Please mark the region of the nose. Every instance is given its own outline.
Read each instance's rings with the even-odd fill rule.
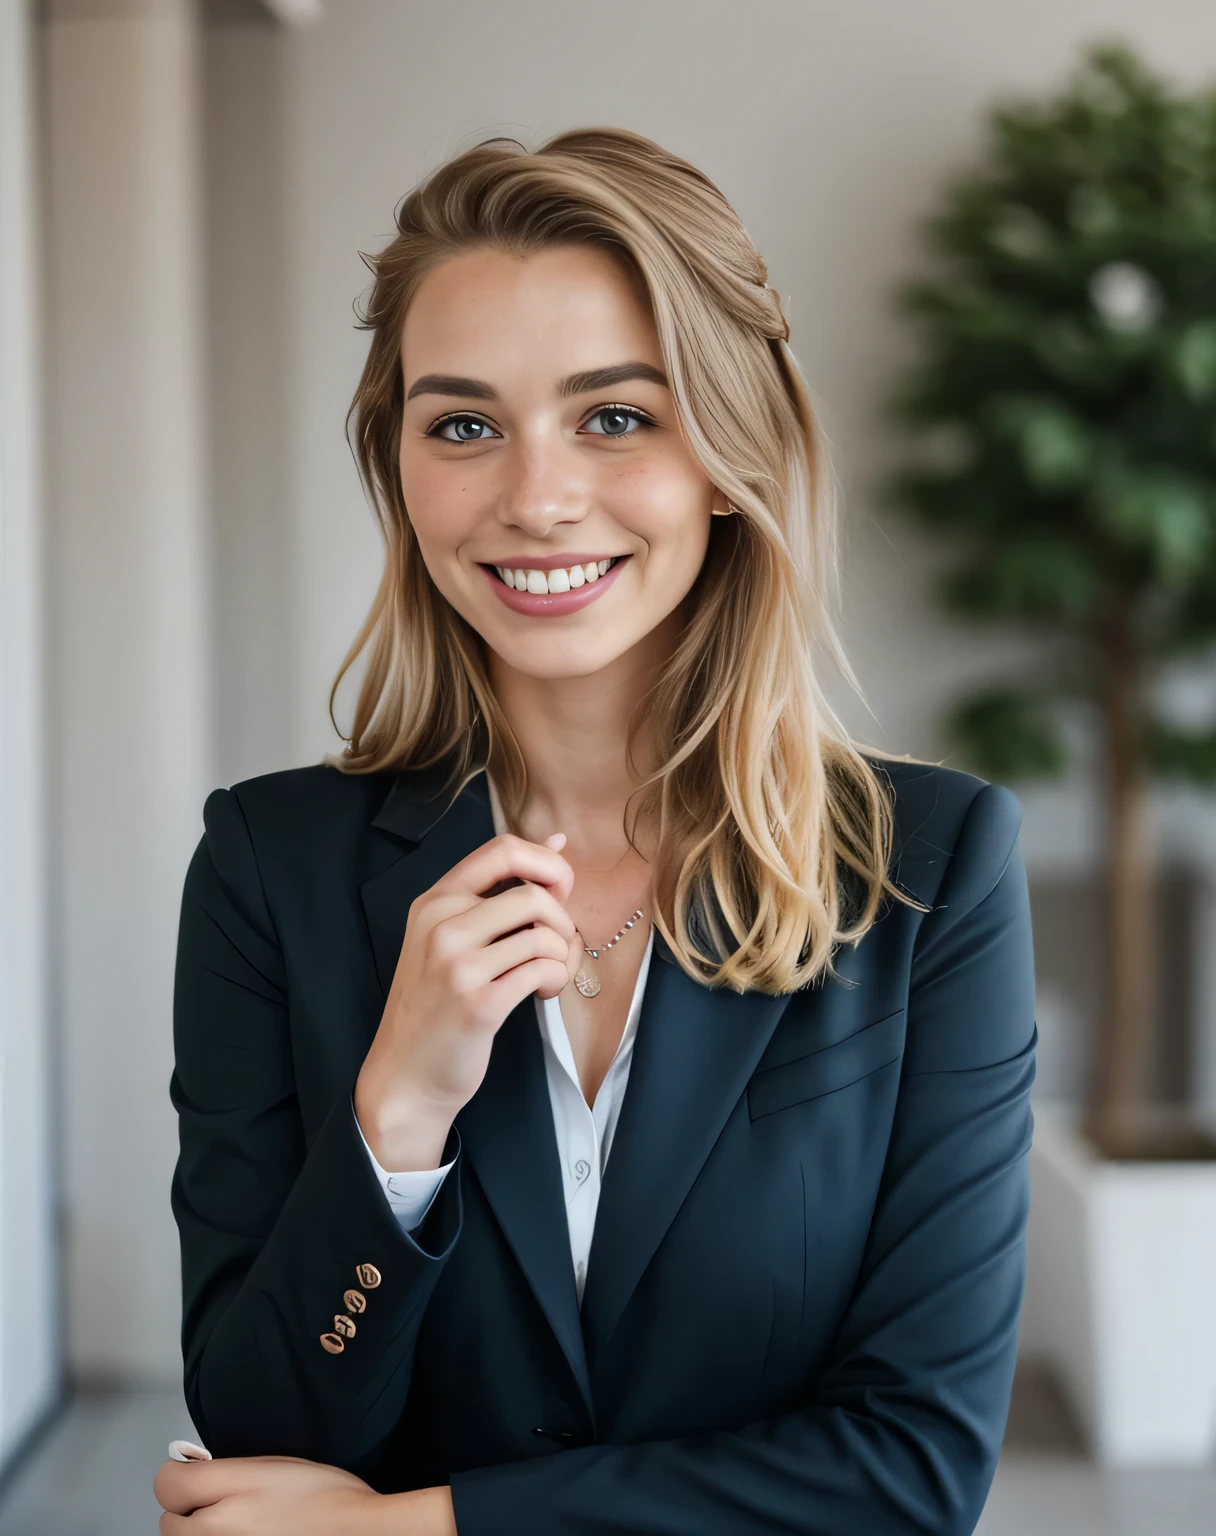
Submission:
[[[499,499],[499,516],[504,525],[518,528],[535,537],[545,537],[555,524],[582,522],[593,503],[590,480],[576,450],[564,441],[560,429],[539,430],[515,442],[504,458],[504,478]]]

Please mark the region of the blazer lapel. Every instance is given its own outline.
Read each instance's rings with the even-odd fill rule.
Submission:
[[[592,1413],[590,1385],[579,1316],[560,1167],[534,998],[531,994],[512,1011],[496,1033],[486,1076],[476,1093],[455,1118],[465,1154],[505,1236],[565,1356],[588,1411]],[[401,773],[372,825],[412,844],[397,860],[362,884],[361,893],[382,992],[387,1001],[412,901],[473,850],[495,836],[485,771],[472,778],[447,807],[439,771]]]
[[[685,973],[658,930],[644,993],[626,1092],[601,1189],[582,1304],[583,1332],[592,1375],[629,1300],[705,1162],[766,1047],[791,997],[705,987]]]
[[[465,1150],[490,1205],[567,1360],[593,1423],[594,1411],[574,1277],[563,1184],[534,999],[531,993],[508,1017],[498,1031],[484,1083],[455,1119]]]

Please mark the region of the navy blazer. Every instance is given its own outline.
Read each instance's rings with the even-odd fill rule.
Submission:
[[[896,879],[931,911],[893,902],[861,942],[837,955],[839,977],[781,997],[706,987],[686,975],[657,931],[628,1086],[603,1183],[581,1312],[577,1303],[560,1171],[533,997],[518,1004],[497,1032],[485,1081],[457,1117],[443,1157],[457,1160],[420,1227],[402,1232],[361,1144],[351,1092],[382,1015],[412,900],[494,832],[484,772],[446,808],[433,772],[349,776],[323,765],[269,774],[211,793],[184,887],[176,969],[172,1095],[181,1135],[171,1203],[181,1236],[185,1399],[199,1434],[215,1455],[293,1454],[350,1469],[383,1493],[450,1483],[459,1536],[709,1536],[783,1532],[820,1536],[972,1533],[991,1484],[1008,1412],[1023,1284],[1036,1034],[1031,929],[1016,798],[1005,788],[944,767],[893,762]]]

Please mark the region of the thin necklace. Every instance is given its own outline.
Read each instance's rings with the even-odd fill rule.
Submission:
[[[577,988],[584,997],[594,997],[601,989],[601,983],[595,972],[587,965],[585,956],[589,955],[593,959],[598,959],[601,952],[607,953],[635,924],[643,915],[642,909],[637,909],[632,916],[610,941],[596,949],[588,949],[584,938],[584,957],[574,979]],[[576,931],[582,939],[582,932],[576,926]]]

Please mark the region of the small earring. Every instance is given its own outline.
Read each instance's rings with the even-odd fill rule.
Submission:
[[[711,515],[716,516],[724,516],[731,515],[740,511],[734,504],[728,501],[726,511],[722,512],[717,511],[711,508]]]

